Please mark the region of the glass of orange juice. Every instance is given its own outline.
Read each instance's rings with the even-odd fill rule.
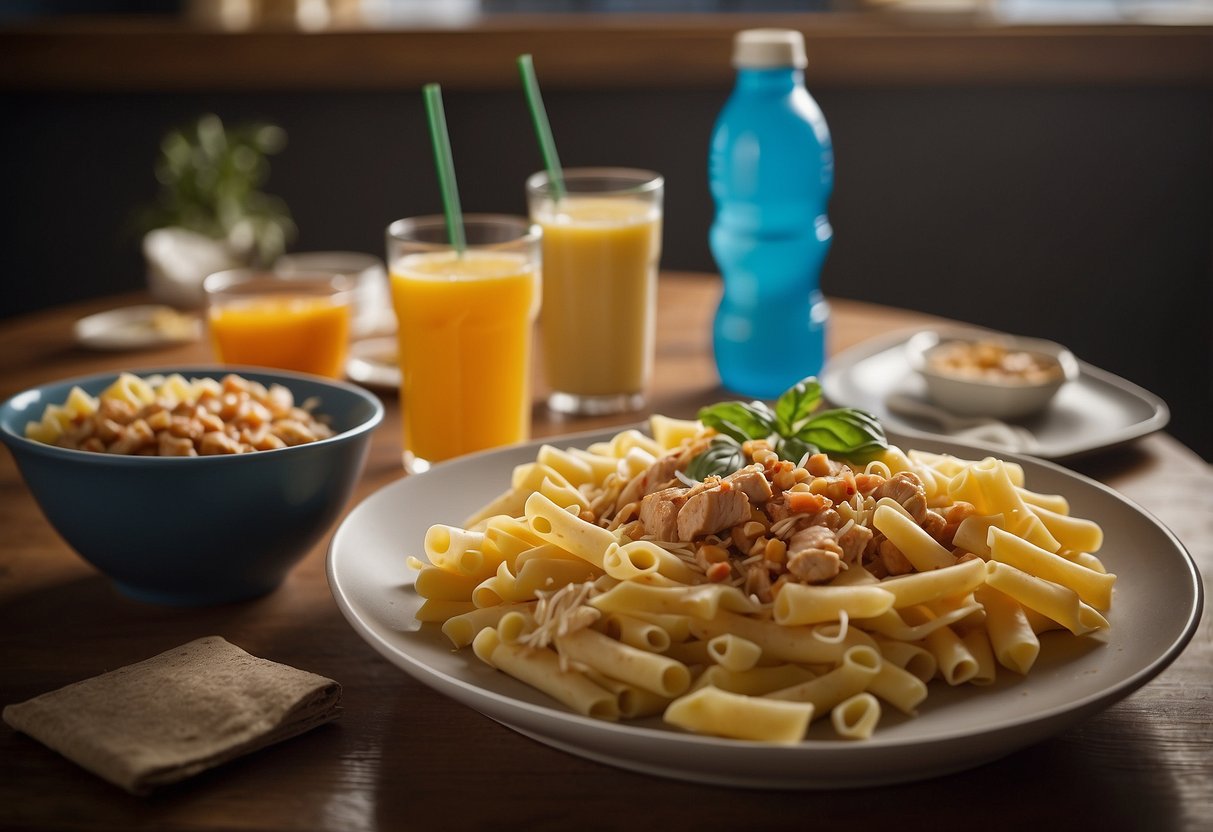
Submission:
[[[349,277],[328,273],[296,274],[287,279],[269,272],[238,269],[211,274],[203,283],[208,308],[207,313],[211,341],[219,360],[225,363],[278,368],[336,378],[344,376],[352,319],[353,284]]]
[[[462,254],[452,249],[443,216],[403,219],[391,224],[386,234],[392,298],[396,314],[403,420],[403,459],[406,470],[419,474],[435,462],[479,450],[529,439],[531,414],[530,371],[533,327],[541,302],[539,229],[521,217],[470,214],[463,218],[467,245]]]
[[[652,369],[655,331],[657,272],[661,249],[664,178],[651,171],[617,168],[576,168],[563,171],[565,192],[558,199],[547,172],[536,173],[526,181],[530,218],[542,227],[543,291],[541,329],[546,380],[552,391],[547,403],[553,411],[580,414],[608,414],[643,408]]]

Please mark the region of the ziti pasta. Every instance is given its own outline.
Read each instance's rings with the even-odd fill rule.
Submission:
[[[799,743],[813,720],[826,719],[841,739],[871,737],[886,706],[913,715],[932,683],[987,685],[1000,673],[1028,674],[1039,651],[1038,632],[1061,627],[1080,637],[1105,629],[1114,579],[1093,554],[1103,541],[1096,523],[1070,516],[1063,498],[1028,491],[1019,466],[992,458],[967,460],[886,446],[868,450],[862,463],[809,452],[795,462],[779,456],[779,438],[734,440],[740,454],[731,473],[688,476],[722,434],[702,423],[653,417],[651,437],[631,429],[585,449],[542,446],[535,461],[515,468],[511,486],[459,528],[437,525],[426,536],[416,587],[426,600],[417,617],[438,622],[457,649],[472,645],[479,659],[549,694],[575,712],[610,720],[662,714],[667,723],[692,732],[771,743]]]

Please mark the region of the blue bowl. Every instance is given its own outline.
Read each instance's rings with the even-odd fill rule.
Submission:
[[[126,456],[60,448],[24,438],[25,423],[40,420],[47,404],[64,404],[73,385],[95,396],[117,379],[117,372],[53,382],[21,392],[0,406],[0,439],[9,447],[30,490],[49,522],[76,552],[113,580],[122,593],[141,600],[172,605],[218,604],[252,598],[272,591],[330,528],[350,498],[366,459],[372,430],[383,420],[383,406],[375,396],[353,385],[312,376],[257,368],[197,366],[137,371],[138,376],[179,373],[187,378],[209,377],[219,379],[231,372],[266,385],[278,383],[291,390],[297,402],[317,398],[316,414],[327,416],[336,435],[316,442],[279,449],[224,456],[180,457]]]

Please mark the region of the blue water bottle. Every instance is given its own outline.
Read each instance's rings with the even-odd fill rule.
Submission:
[[[756,29],[736,34],[732,64],[738,69],[735,87],[716,123],[710,144],[709,179],[717,213],[710,232],[710,247],[724,281],[724,292],[714,323],[715,360],[722,383],[732,391],[749,397],[773,399],[801,378],[820,373],[825,359],[825,329],[829,311],[819,287],[819,274],[833,235],[826,211],[833,183],[833,154],[828,128],[820,109],[804,85],[805,50],[802,34],[788,30]]]

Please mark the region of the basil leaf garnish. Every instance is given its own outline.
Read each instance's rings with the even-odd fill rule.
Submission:
[[[816,446],[819,450],[827,454],[854,461],[867,461],[879,455],[889,447],[882,425],[872,415],[854,408],[843,408],[823,412],[811,417],[797,434],[797,438]]]
[[[711,475],[722,477],[741,469],[745,464],[745,456],[738,442],[727,436],[720,436],[713,438],[707,449],[692,459],[686,470],[686,474],[691,480],[700,481]]]
[[[703,408],[699,411],[698,418],[704,425],[733,438],[740,442],[753,439],[765,439],[775,432],[775,416],[765,404],[758,402],[748,404],[734,401],[720,403]]]
[[[798,382],[780,396],[775,407],[778,432],[785,437],[795,436],[812,413],[821,404],[822,394],[821,387],[815,377],[809,377]]]
[[[820,449],[796,436],[780,438],[776,445],[775,450],[780,459],[798,463],[804,458],[806,454],[816,453]]]
[[[864,411],[852,408],[834,409],[814,414],[824,398],[821,387],[816,377],[807,377],[791,387],[779,397],[773,410],[762,402],[724,402],[701,408],[698,420],[718,433],[706,449],[692,460],[685,473],[689,479],[699,481],[710,475],[724,476],[742,468],[747,461],[740,445],[748,440],[768,440],[780,459],[797,463],[808,454],[821,452],[853,462],[864,463],[878,457],[889,448],[883,427],[875,417]]]

